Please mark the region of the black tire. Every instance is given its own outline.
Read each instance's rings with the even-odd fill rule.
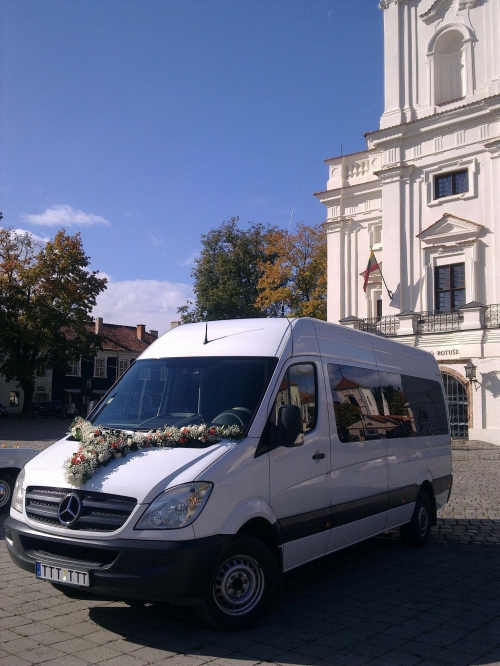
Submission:
[[[428,542],[430,535],[432,523],[432,502],[426,490],[421,490],[418,496],[412,518],[410,522],[400,527],[400,533],[402,541],[406,544],[415,547],[422,547]]]
[[[9,511],[10,506],[12,498],[15,481],[13,477],[9,474],[0,470],[0,513],[4,513]]]
[[[204,622],[215,628],[230,631],[239,631],[253,627],[261,620],[272,603],[278,598],[280,587],[280,572],[276,561],[271,552],[261,541],[249,536],[242,535],[236,537],[226,549],[221,558],[211,592],[202,604],[194,607],[197,614]]]

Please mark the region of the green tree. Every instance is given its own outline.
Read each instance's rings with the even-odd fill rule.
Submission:
[[[90,313],[96,302],[97,295],[106,288],[106,279],[98,277],[98,271],[88,271],[89,259],[84,252],[80,235],[68,236],[63,229],[57,233],[53,241],[49,241],[41,248],[28,233],[21,233],[12,228],[1,228],[0,233],[0,373],[9,381],[16,380],[24,393],[23,414],[31,413],[36,377],[46,365],[60,372],[66,372],[70,360],[83,354],[94,355],[102,339],[89,330],[92,320]]]
[[[326,235],[321,226],[312,226],[299,223],[295,232],[290,234],[281,229],[275,229],[266,234],[266,255],[259,265],[262,275],[258,283],[259,294],[256,304],[263,310],[277,316],[283,311],[289,316],[297,317],[308,316],[326,320],[327,266]]]
[[[194,321],[261,317],[267,316],[267,310],[256,305],[258,294],[258,283],[262,273],[262,266],[267,259],[265,248],[266,238],[271,229],[260,224],[252,224],[245,230],[238,227],[238,217],[232,217],[201,238],[203,248],[192,272],[196,300],[194,304],[190,302],[178,308],[183,323],[189,323]]]

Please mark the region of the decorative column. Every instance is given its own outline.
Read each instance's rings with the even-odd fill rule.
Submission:
[[[405,0],[380,0],[379,6],[384,12],[384,68],[385,98],[384,113],[380,119],[380,129],[400,124],[405,121],[402,107],[404,103],[404,42],[405,38],[404,31],[404,7],[399,7]]]

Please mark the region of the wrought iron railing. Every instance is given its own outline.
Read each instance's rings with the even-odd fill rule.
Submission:
[[[395,316],[384,316],[380,317],[363,319],[360,324],[360,330],[385,337],[393,337],[397,336],[397,331],[399,327],[399,319]]]
[[[428,311],[418,313],[419,317],[417,321],[417,332],[422,333],[452,331],[460,330],[460,323],[463,319],[463,315],[458,311]]]
[[[484,316],[485,326],[487,328],[500,328],[500,304],[494,304],[487,306]]]

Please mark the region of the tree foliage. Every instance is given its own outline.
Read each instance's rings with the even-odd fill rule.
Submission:
[[[84,252],[80,235],[68,236],[63,229],[57,233],[53,241],[49,241],[43,246],[38,245],[28,233],[22,233],[12,228],[1,228],[0,233],[0,373],[9,381],[16,380],[24,392],[23,414],[31,412],[36,377],[46,365],[60,372],[66,372],[70,360],[83,354],[94,354],[101,338],[88,330],[93,320],[89,314],[96,303],[96,296],[106,288],[106,278],[99,278],[97,271],[88,271],[89,259]]]
[[[178,309],[183,323],[206,320],[261,317],[267,316],[267,310],[256,305],[258,294],[258,284],[262,274],[262,267],[267,259],[265,248],[267,234],[271,229],[260,224],[252,224],[245,230],[238,227],[238,217],[233,217],[222,223],[220,227],[213,229],[201,238],[203,248],[192,272],[196,300],[194,304],[189,302]]]
[[[286,230],[278,229],[271,230],[266,236],[265,258],[258,263],[262,274],[258,282],[259,295],[256,302],[259,308],[275,316],[281,314],[282,306],[286,315],[297,317],[308,316],[326,320],[327,264],[326,238],[324,230],[319,226],[310,226],[300,222],[295,233],[287,234]]]

